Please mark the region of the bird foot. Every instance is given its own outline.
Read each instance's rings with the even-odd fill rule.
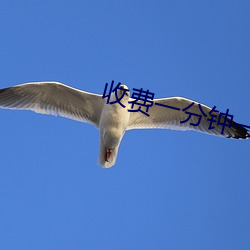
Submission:
[[[105,161],[108,162],[110,158],[112,151],[111,149],[106,149],[105,156]]]

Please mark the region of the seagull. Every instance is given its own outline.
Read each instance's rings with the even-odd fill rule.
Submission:
[[[92,124],[100,130],[100,144],[98,162],[99,165],[105,168],[110,168],[115,164],[118,152],[119,146],[126,131],[136,129],[155,129],[192,130],[226,138],[245,139],[250,138],[250,131],[233,121],[231,126],[225,126],[222,134],[223,125],[216,125],[215,114],[212,118],[211,108],[192,100],[181,97],[175,97],[156,99],[152,100],[152,105],[147,111],[142,101],[138,101],[134,108],[130,103],[136,101],[130,97],[130,92],[128,87],[124,84],[120,85],[116,93],[112,92],[110,96],[110,102],[116,102],[111,104],[104,99],[102,95],[91,93],[73,88],[58,82],[32,82],[18,85],[8,88],[0,89],[0,108],[23,110],[31,110],[43,114],[57,115],[75,120]],[[211,130],[211,119],[215,120],[212,124],[214,128]],[[120,104],[116,99],[121,97]],[[226,122],[230,122],[229,117]],[[187,106],[191,108],[186,110]],[[141,105],[139,109],[137,105]],[[147,115],[144,114],[148,111]]]

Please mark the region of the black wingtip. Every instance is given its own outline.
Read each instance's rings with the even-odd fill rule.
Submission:
[[[235,122],[232,122],[232,124],[231,128],[232,128],[234,132],[233,136],[228,137],[230,138],[239,139],[246,139],[250,138],[250,131],[239,124]]]
[[[4,89],[0,89],[0,94],[6,91],[8,88],[2,88]]]

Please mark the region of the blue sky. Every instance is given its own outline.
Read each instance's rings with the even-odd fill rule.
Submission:
[[[63,118],[43,115],[25,111],[0,110],[1,127],[0,154],[0,249],[16,249],[164,249],[216,249],[250,249],[250,188],[249,141],[224,139],[199,133],[162,130],[129,131],[123,139],[115,168],[103,169],[97,165],[99,145],[98,131],[92,126]],[[249,29],[250,2],[241,0],[181,1],[27,1],[12,0],[0,2],[0,68],[0,88],[32,81],[58,81],[83,90],[101,94],[107,81],[124,82],[131,88],[143,88],[155,93],[155,98],[181,96],[212,106],[216,105],[223,113],[228,109],[238,122],[250,125],[249,103],[250,79],[249,70],[250,64]]]

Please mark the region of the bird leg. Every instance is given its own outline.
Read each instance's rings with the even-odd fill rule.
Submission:
[[[105,156],[105,161],[108,162],[110,158],[112,151],[111,149],[106,149]]]

